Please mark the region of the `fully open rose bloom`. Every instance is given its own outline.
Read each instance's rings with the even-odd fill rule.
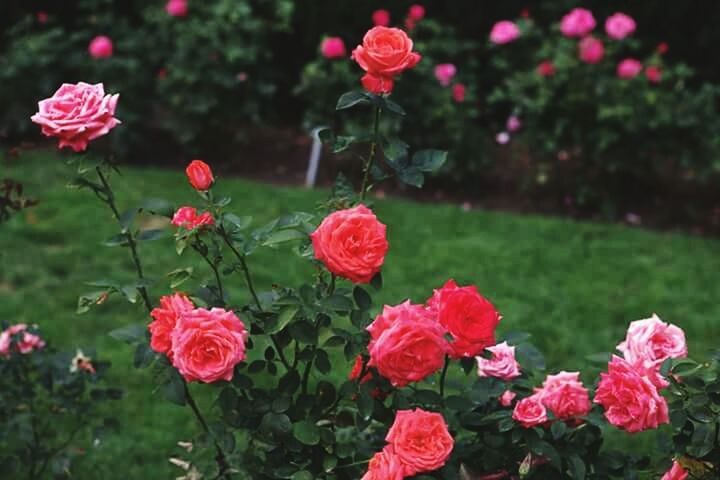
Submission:
[[[175,213],[171,221],[171,224],[187,230],[192,230],[199,227],[214,225],[215,221],[211,214],[208,211],[198,215],[197,210],[193,207],[185,206],[179,208]]]
[[[397,321],[403,318],[424,318],[432,321],[432,315],[421,305],[413,304],[408,300],[395,306],[384,305],[382,311],[366,329],[371,334],[371,339],[367,349],[370,350],[374,344],[385,331]]]
[[[495,330],[501,319],[500,315],[491,303],[478,292],[475,286],[459,287],[453,280],[449,280],[442,288],[434,291],[433,295],[428,301],[428,308],[432,313],[437,315],[438,321],[446,328],[453,338],[451,345],[452,358],[475,357],[487,347],[495,344]]]
[[[617,40],[621,40],[632,34],[636,28],[636,24],[633,18],[625,14],[618,12],[607,18],[605,25],[605,30],[609,37]]]
[[[406,475],[410,476],[420,473],[430,472],[439,469],[444,465],[451,453],[454,445],[454,439],[450,434],[446,423],[441,413],[429,412],[418,408],[414,410],[401,410],[397,412],[394,422],[385,439],[390,445],[394,453],[407,468]]]
[[[179,317],[171,336],[172,346],[172,362],[187,382],[198,381],[210,383],[220,380],[230,381],[233,376],[234,367],[245,359],[245,345],[248,335],[244,325],[234,312],[218,308],[207,309],[199,308],[182,312]]]
[[[490,40],[496,44],[507,44],[517,39],[520,35],[520,31],[516,24],[510,21],[504,20],[494,24],[490,33]]]
[[[492,353],[492,357],[488,359],[481,357],[477,357],[478,369],[478,375],[481,377],[493,377],[508,381],[521,375],[519,363],[515,360],[515,347],[507,344],[506,341],[486,349]]]
[[[575,8],[563,17],[560,24],[560,31],[567,37],[583,37],[590,33],[596,26],[596,22],[592,14],[589,10],[582,8]]]
[[[689,476],[689,472],[686,471],[679,462],[673,461],[672,467],[662,476],[661,480],[686,480]]]
[[[330,272],[356,283],[368,283],[375,274],[379,272],[384,262],[385,255],[389,247],[386,237],[386,225],[379,222],[373,212],[362,204],[352,208],[333,212],[324,219],[316,230],[310,235],[316,259],[322,262]]]
[[[631,79],[636,77],[643,69],[642,62],[632,58],[628,58],[623,60],[618,64],[617,69],[617,77],[625,79]]]
[[[601,378],[595,396],[594,402],[603,406],[605,410],[605,416],[612,425],[632,433],[655,428],[662,424],[669,423],[667,402],[659,393],[657,389],[647,377],[642,375],[627,361],[614,355],[608,366],[608,373],[601,373]]]
[[[534,394],[519,401],[515,406],[512,416],[512,418],[526,428],[530,428],[544,424],[548,421],[547,412],[546,408],[543,403],[541,398],[538,394]]]
[[[382,332],[369,348],[370,360],[367,365],[376,367],[379,373],[397,387],[402,387],[412,382],[417,382],[438,371],[443,366],[445,356],[448,352],[449,348],[445,335],[446,331],[438,322],[426,315],[418,313],[409,309],[406,314],[397,319],[386,329]]]
[[[205,191],[209,189],[214,182],[213,174],[211,168],[206,163],[201,160],[192,160],[186,169],[186,173],[188,180],[193,187],[194,188],[199,191]]]
[[[583,385],[579,378],[579,372],[563,372],[553,375],[548,375],[543,384],[542,388],[536,389],[536,395],[538,395],[545,406],[555,417],[562,420],[566,420],[585,416],[591,411],[591,405],[588,391]]]
[[[180,315],[195,308],[194,304],[183,294],[176,293],[171,295],[167,295],[160,298],[160,306],[155,308],[151,312],[151,316],[153,320],[148,326],[151,336],[150,346],[155,352],[167,354],[169,358],[172,357],[172,347],[171,336]]]
[[[391,448],[387,447],[374,455],[368,465],[368,471],[360,480],[403,480],[405,476],[406,467],[392,451]]]
[[[591,64],[596,64],[600,62],[604,56],[604,45],[601,41],[593,37],[587,37],[582,39],[578,45],[579,49],[579,57],[583,62]]]
[[[321,53],[325,58],[332,59],[342,58],[346,56],[346,48],[342,38],[338,37],[327,37],[322,40],[320,50],[321,48]]]
[[[15,351],[23,354],[27,354],[35,350],[41,349],[45,346],[45,342],[37,335],[27,331],[27,325],[23,323],[19,323],[9,327],[0,334],[0,356],[9,357],[11,353],[11,346],[13,337],[19,336],[17,341],[14,345]]]
[[[105,95],[103,84],[91,85],[83,82],[76,84],[63,84],[50,98],[39,101],[39,111],[30,118],[35,123],[41,125],[43,134],[50,137],[56,137],[59,141],[58,148],[70,147],[77,152],[84,151],[87,147],[88,142],[106,134],[113,128],[120,123],[114,116],[119,95]]]
[[[362,45],[358,46],[352,53],[352,57],[367,73],[362,78],[362,84],[367,91],[378,94],[391,92],[394,85],[394,77],[400,74],[405,70],[415,67],[421,58],[420,54],[412,51],[413,47],[413,42],[403,30],[380,26],[376,26],[365,34]]]
[[[435,77],[442,86],[445,87],[449,86],[452,80],[456,74],[457,70],[456,66],[452,64],[447,63],[445,64],[439,64],[435,67],[434,72]]]
[[[641,373],[650,379],[656,387],[663,388],[669,384],[659,372],[664,361],[670,358],[683,358],[687,356],[687,348],[685,336],[682,329],[674,325],[663,322],[657,315],[653,314],[651,318],[631,322],[626,335],[626,339],[617,346],[618,350],[623,353],[625,360]]]

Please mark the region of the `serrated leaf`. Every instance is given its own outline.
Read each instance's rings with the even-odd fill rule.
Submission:
[[[404,183],[413,186],[417,188],[421,188],[424,183],[424,176],[420,170],[413,166],[403,169],[397,171],[398,178]]]

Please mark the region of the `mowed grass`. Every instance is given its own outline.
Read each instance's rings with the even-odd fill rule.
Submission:
[[[409,298],[420,303],[449,278],[477,285],[504,315],[499,332],[522,330],[533,334],[534,343],[546,354],[549,371],[583,369],[593,377],[599,367],[589,370],[585,355],[612,350],[624,335],[628,322],[654,313],[681,326],[687,334],[691,353],[700,356],[710,346],[717,346],[717,320],[720,316],[720,242],[712,239],[643,231],[620,226],[583,223],[569,220],[477,211],[466,212],[451,204],[417,204],[400,199],[374,200],[374,210],[387,226],[391,248],[383,271],[385,287],[376,297],[375,308]],[[197,426],[187,410],[167,403],[154,391],[148,373],[131,368],[131,349],[106,336],[110,330],[128,324],[148,321],[142,309],[115,298],[83,315],[75,314],[77,296],[93,289],[82,282],[101,279],[131,280],[135,272],[125,249],[101,247],[101,242],[117,231],[108,212],[89,191],[70,190],[65,186],[75,171],[52,152],[38,151],[0,162],[0,177],[10,176],[25,183],[27,193],[39,198],[40,204],[0,226],[0,318],[13,322],[37,323],[55,348],[66,349],[92,345],[113,364],[108,380],[124,387],[127,396],[107,410],[119,418],[123,430],[104,441],[76,472],[76,478],[173,478],[181,472],[167,463],[168,456],[178,453],[174,444],[197,433]],[[327,195],[327,191],[264,185],[243,180],[221,178],[216,189],[233,197],[232,210],[240,215],[252,215],[257,226],[281,214],[299,210],[312,211]],[[178,205],[196,201],[179,165],[176,171],[147,168],[122,168],[122,176],[112,177],[121,206],[137,205],[145,197],[163,197]],[[211,273],[189,252],[178,259],[170,235],[165,239],[141,245],[141,255],[148,275],[160,280],[150,291],[154,300],[170,290],[164,274],[179,267],[195,266],[195,284],[211,280]],[[261,291],[275,282],[296,287],[311,277],[312,268],[286,248],[252,255],[249,266]],[[225,279],[234,304],[248,299],[240,278]],[[212,387],[195,386],[204,408],[209,411]],[[350,366],[335,363],[335,375],[344,376]]]

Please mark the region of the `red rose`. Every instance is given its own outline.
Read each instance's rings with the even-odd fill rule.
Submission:
[[[413,68],[421,59],[420,54],[412,51],[413,42],[403,30],[381,26],[376,26],[367,32],[363,39],[363,44],[358,46],[352,53],[352,57],[367,73],[362,80],[363,86],[373,93],[391,93],[393,86],[393,78],[405,70]]]
[[[195,308],[194,304],[184,295],[176,293],[176,294],[160,297],[160,306],[153,309],[151,313],[153,320],[148,326],[151,336],[150,346],[155,352],[167,354],[170,359],[172,356],[172,351],[171,334],[181,313]]]
[[[549,76],[553,76],[556,72],[555,66],[554,66],[553,62],[549,61],[542,61],[538,66],[537,71],[539,75],[545,77]]]
[[[186,167],[186,174],[191,185],[198,191],[206,191],[212,186],[214,179],[211,168],[206,163],[201,160],[194,160]]]
[[[444,465],[451,453],[454,445],[454,439],[450,434],[446,423],[442,415],[438,413],[426,411],[418,408],[414,410],[401,410],[397,412],[395,420],[386,437],[386,441],[390,444],[392,451],[406,467],[406,475],[410,476],[420,473],[429,472],[439,469]]]
[[[328,270],[334,274],[350,280],[355,283],[368,283],[381,268],[388,249],[388,243],[386,237],[386,226],[377,220],[372,211],[362,204],[356,207],[334,212],[325,218],[317,229],[311,234],[311,238],[316,258],[325,264]]]

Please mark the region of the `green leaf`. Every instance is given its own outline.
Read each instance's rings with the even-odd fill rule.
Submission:
[[[145,211],[154,214],[170,218],[172,218],[174,211],[173,207],[167,200],[155,198],[150,198],[144,200],[139,208],[139,210]]]
[[[135,351],[134,356],[133,363],[134,367],[140,369],[148,367],[155,359],[157,354],[152,350],[148,344],[143,342],[144,343],[139,343]]]
[[[422,150],[418,151],[413,155],[411,164],[420,171],[425,172],[434,172],[441,168],[447,160],[447,152],[445,151],[428,149],[429,150]]]
[[[353,302],[347,297],[343,295],[338,294],[334,294],[330,296],[322,299],[320,303],[324,307],[330,310],[343,312],[352,310],[354,306]]]
[[[407,114],[406,113],[402,107],[398,104],[391,100],[387,98],[385,98],[385,106],[386,110],[392,113],[394,113],[401,116],[405,116]]]
[[[147,229],[149,230],[144,230],[139,233],[137,237],[137,241],[151,241],[159,239],[166,237],[166,231],[161,229]]]
[[[77,306],[76,313],[81,314],[86,313],[92,306],[100,304],[104,302],[107,298],[115,289],[108,289],[84,294],[78,298],[78,302]]]
[[[338,100],[336,106],[336,110],[342,110],[351,108],[359,104],[368,104],[372,102],[364,92],[351,91],[343,94]]]
[[[116,340],[131,344],[138,342],[146,338],[147,330],[147,326],[143,324],[133,324],[110,331],[109,336]]]
[[[296,472],[292,475],[291,480],[313,480],[315,477],[312,473],[306,470],[303,470]]]
[[[308,236],[306,233],[296,230],[290,229],[286,229],[273,232],[269,237],[262,242],[262,246],[273,246],[281,243],[308,238]]]
[[[378,273],[374,275],[370,282],[370,285],[377,290],[381,290],[383,283],[382,273],[378,271]]]
[[[293,435],[297,440],[306,445],[317,445],[320,440],[320,430],[313,422],[306,420],[297,423],[293,425]]]
[[[126,234],[125,233],[114,235],[102,242],[102,245],[110,247],[120,246],[124,246],[128,245],[128,240]]]
[[[579,456],[575,454],[571,454],[567,459],[568,468],[570,477],[574,480],[584,480],[586,476],[586,466],[583,460]]]
[[[315,365],[318,370],[319,371],[324,374],[328,374],[331,370],[331,366],[330,362],[329,357],[326,351],[320,349],[315,352]]]
[[[362,310],[369,310],[372,305],[372,300],[369,294],[360,286],[356,286],[353,290],[353,296],[358,307]]]
[[[555,448],[549,443],[544,441],[539,441],[530,446],[531,451],[536,454],[544,457],[549,460],[551,465],[560,471],[562,462],[559,454]]]
[[[340,153],[348,149],[357,139],[353,136],[337,136],[332,146],[332,153]]]
[[[122,231],[122,233],[127,233],[132,223],[138,212],[138,209],[130,209],[121,214],[119,221]]]
[[[424,176],[419,169],[413,166],[397,171],[398,177],[403,183],[413,186],[417,188],[421,188],[424,183]]]
[[[291,305],[284,308],[266,325],[265,332],[266,334],[271,335],[281,331],[290,323],[295,316],[298,311],[300,307],[296,305],[294,306]]]
[[[541,352],[531,344],[527,343],[523,343],[516,347],[516,356],[521,365],[537,370],[545,370],[546,366],[545,359]]]
[[[193,271],[193,267],[187,267],[185,268],[177,269],[165,275],[170,278],[170,288],[174,289],[186,281],[191,278]]]
[[[567,430],[567,426],[564,422],[560,421],[557,421],[552,424],[551,428],[551,432],[554,439],[559,439],[565,434]]]
[[[184,382],[182,378],[174,369],[171,374],[171,377],[167,383],[162,388],[165,398],[172,403],[177,405],[184,406],[186,402]]]
[[[252,216],[244,216],[240,217],[234,214],[230,213],[225,213],[222,217],[222,221],[228,230],[233,231],[238,231],[243,230],[249,227],[252,222]]]

